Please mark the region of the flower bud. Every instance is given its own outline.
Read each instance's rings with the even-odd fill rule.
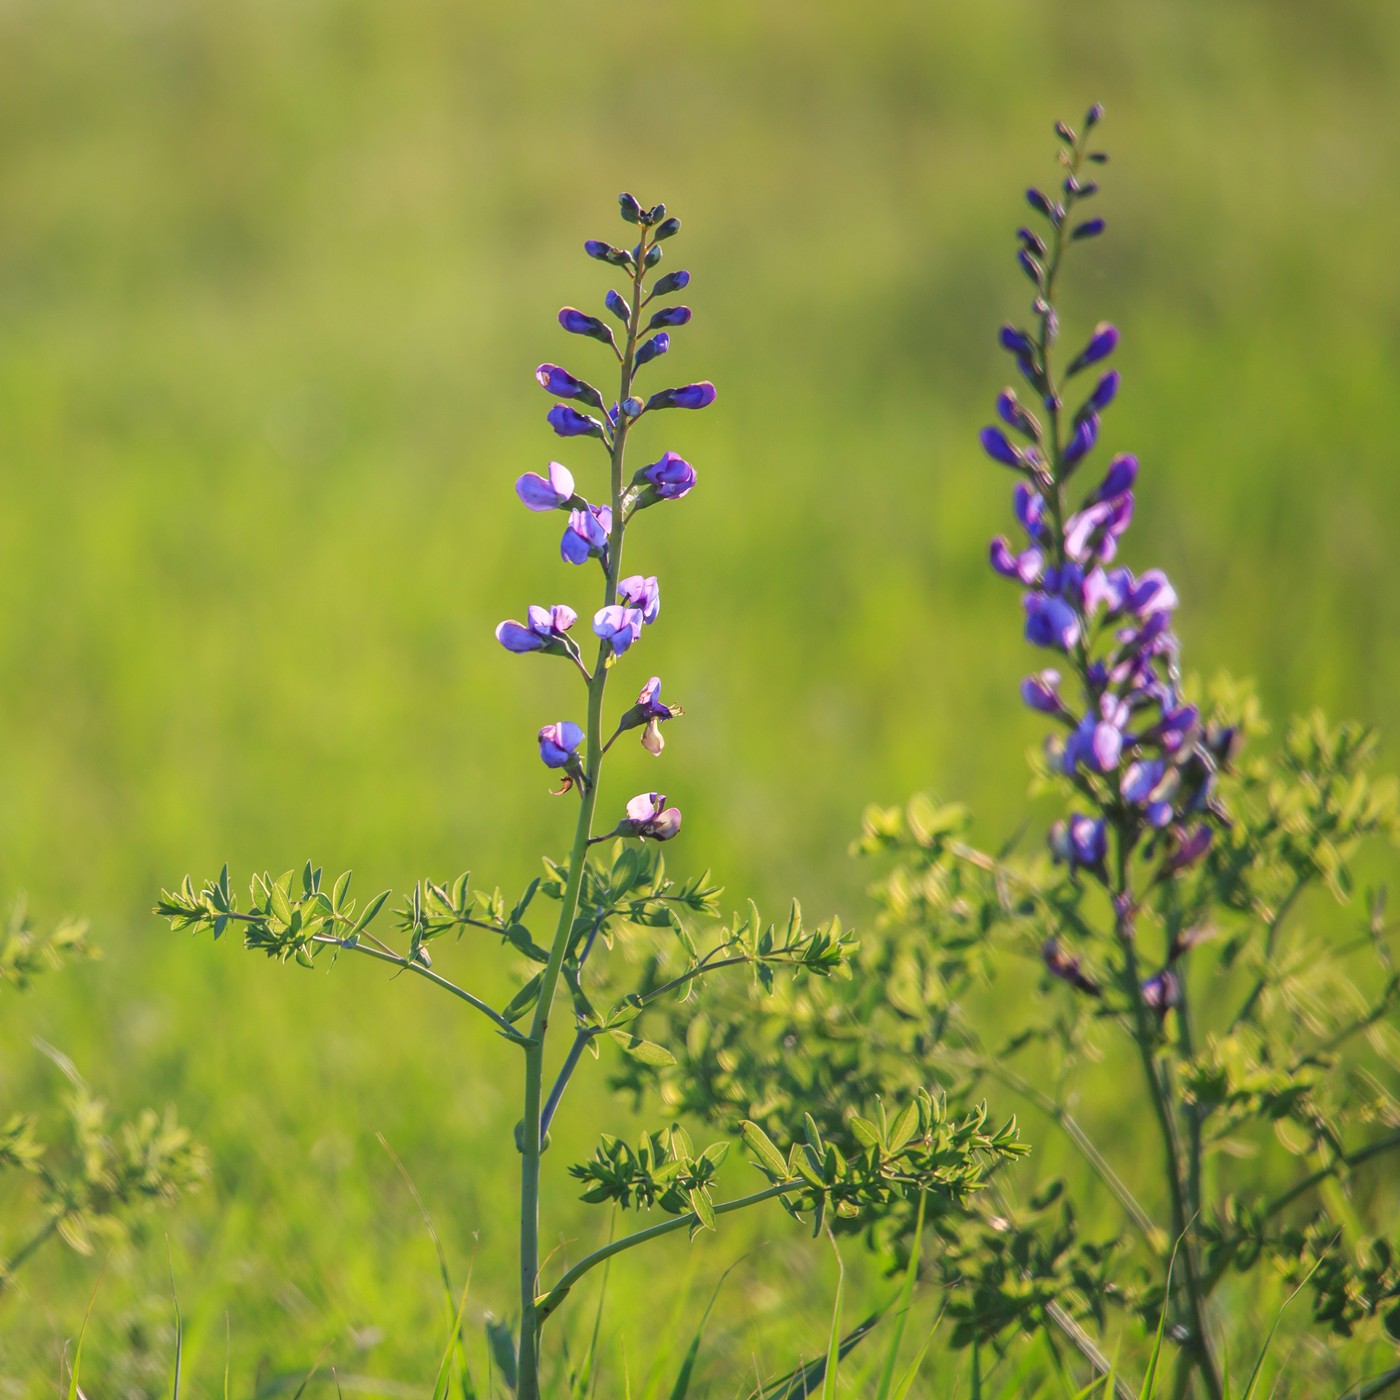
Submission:
[[[1082,240],[1096,237],[1102,233],[1106,227],[1105,222],[1102,218],[1093,218],[1080,223],[1073,230],[1070,236],[1072,240]]]
[[[594,338],[616,350],[616,345],[611,331],[601,320],[570,307],[564,307],[559,313],[559,323],[567,332]]]
[[[652,237],[655,242],[660,242],[673,236],[680,231],[681,224],[678,218],[672,217],[666,219],[654,228]],[[657,209],[664,210],[664,206],[657,206]],[[657,211],[652,210],[654,217]]]
[[[648,249],[643,259],[644,265],[648,269],[657,265],[663,259],[663,250],[658,246],[655,245]]]
[[[1104,106],[1100,103],[1096,102],[1088,110],[1084,123],[1086,131],[1092,128],[1104,116]]]
[[[635,264],[632,255],[626,251],[613,246],[602,240],[590,239],[585,242],[584,249],[588,256],[614,266],[631,269]]]
[[[623,219],[632,224],[643,222],[643,212],[639,203],[630,193],[625,192],[619,195],[620,212]]]
[[[663,332],[646,341],[637,351],[634,364],[639,368],[653,359],[667,352],[670,347],[670,336]]]
[[[674,306],[659,310],[652,315],[645,329],[651,331],[663,328],[674,328],[687,324],[690,320],[692,315],[690,307],[684,306]]]
[[[683,289],[688,286],[691,279],[689,271],[677,270],[658,279],[652,289],[652,296],[665,296]]]
[[[650,486],[659,500],[681,499],[694,487],[697,475],[691,465],[674,452],[667,451],[655,462],[641,469],[633,476],[633,484]]]
[[[979,436],[984,451],[992,460],[1019,470],[1024,470],[1024,463],[1018,451],[1014,448],[1001,430],[991,425],[983,429]]]
[[[647,410],[669,408],[702,409],[713,403],[716,397],[714,385],[706,380],[698,383],[665,390],[651,396],[646,405]]]
[[[602,424],[597,420],[581,413],[566,404],[558,403],[547,413],[547,419],[558,436],[567,437],[584,435],[602,437],[603,431]]]
[[[1111,323],[1101,322],[1096,327],[1092,336],[1082,352],[1068,366],[1066,376],[1072,376],[1084,368],[1105,358],[1115,350],[1120,334]]]
[[[630,322],[631,310],[626,300],[616,290],[610,290],[605,299],[605,304],[608,310],[625,326]]]
[[[604,405],[601,396],[595,388],[586,382],[578,379],[559,366],[546,363],[537,367],[535,378],[549,392],[561,398],[578,398],[601,409]]]

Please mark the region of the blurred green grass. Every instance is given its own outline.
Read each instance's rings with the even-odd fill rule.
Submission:
[[[720,386],[716,409],[645,431],[640,450],[679,449],[701,472],[691,499],[646,517],[631,563],[663,576],[666,610],[642,661],[688,709],[659,768],[629,744],[608,784],[617,799],[659,782],[687,810],[678,868],[711,865],[733,895],[861,920],[864,871],[842,855],[865,802],[928,787],[972,802],[992,840],[1020,818],[1033,722],[1019,711],[1018,606],[985,568],[985,539],[1006,526],[1008,481],[974,451],[1003,373],[993,328],[1024,309],[1010,241],[1025,184],[1051,178],[1051,120],[1105,101],[1107,239],[1070,274],[1070,335],[1106,315],[1122,327],[1125,388],[1104,440],[1144,462],[1130,563],[1167,567],[1179,587],[1188,664],[1256,676],[1274,717],[1314,704],[1400,729],[1397,425],[1400,11],[1362,1],[949,6],[732,3],[670,6],[267,0],[9,0],[0,24],[0,890],[27,890],[36,911],[90,913],[107,960],[38,991],[0,1026],[0,1051],[16,1101],[56,1092],[30,1037],[53,1039],[115,1103],[173,1100],[214,1148],[214,1185],[165,1220],[209,1377],[221,1363],[226,1307],[240,1365],[308,1365],[323,1342],[372,1325],[386,1333],[363,1367],[403,1378],[432,1368],[441,1331],[429,1247],[373,1131],[382,1129],[412,1170],[460,1261],[480,1233],[482,1288],[505,1275],[513,1058],[446,1008],[357,966],[310,978],[174,939],[145,914],[159,888],[191,870],[354,866],[362,891],[469,868],[510,889],[568,839],[531,739],[575,699],[562,671],[506,657],[489,630],[531,601],[582,600],[583,578],[557,563],[555,527],[518,509],[509,484],[556,455],[588,479],[589,454],[553,439],[530,371],[542,359],[589,360],[552,322],[560,304],[596,305],[609,283],[578,245],[614,230],[618,189],[665,201],[687,224],[672,256],[693,270],[695,316],[663,367]],[[57,1338],[75,1331],[95,1270],[53,1256],[1,1319],[0,1372],[52,1373]],[[159,1369],[161,1249],[148,1247],[116,1280],[88,1353],[140,1373],[139,1332]],[[814,1317],[825,1312],[824,1260],[806,1259]],[[580,1150],[605,1106],[580,1099]],[[753,1336],[727,1342],[740,1372]],[[448,959],[475,978],[469,947]]]

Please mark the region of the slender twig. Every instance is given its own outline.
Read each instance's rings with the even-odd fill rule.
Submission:
[[[574,1041],[560,1069],[546,1101],[541,1117],[541,1137],[547,1135],[568,1084],[585,1048],[602,1030],[597,1027],[586,1027],[577,1031]]]
[[[578,1281],[593,1268],[625,1250],[699,1223],[699,1217],[692,1211],[672,1218],[611,1242],[590,1254],[566,1272],[554,1286],[534,1301],[540,1323],[548,1318]],[[807,1184],[802,1178],[794,1178],[771,1186],[754,1194],[713,1205],[713,1212],[717,1217],[803,1188]]]
[[[397,966],[402,971],[412,972],[466,1002],[493,1022],[503,1036],[515,1044],[526,1046],[530,1043],[506,1018],[479,998],[417,961],[403,956],[382,945],[378,948],[329,934],[318,934],[311,937],[313,942],[356,953]]]
[[[1260,963],[1260,972],[1241,1006],[1230,1023],[1231,1032],[1253,1016],[1254,1010],[1268,984],[1268,974],[1275,950],[1280,926],[1307,884],[1307,879],[1301,874],[1296,876],[1293,884],[1268,921],[1264,948]]]
[[[4,1292],[9,1285],[13,1274],[21,1265],[56,1233],[59,1227],[60,1217],[53,1217],[12,1256],[8,1259],[0,1261],[0,1295]]]

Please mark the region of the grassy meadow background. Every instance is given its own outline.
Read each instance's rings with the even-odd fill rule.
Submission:
[[[666,609],[622,689],[656,671],[688,711],[659,766],[629,743],[611,769],[605,806],[657,785],[686,808],[675,868],[712,868],[734,898],[863,921],[868,870],[844,854],[865,803],[928,789],[972,804],[989,841],[1019,820],[1037,724],[1016,699],[1028,656],[1015,594],[985,567],[985,541],[1009,520],[1009,477],[980,459],[975,440],[1007,371],[994,331],[1028,299],[1012,255],[1024,186],[1053,176],[1053,119],[1105,102],[1107,238],[1068,275],[1069,335],[1109,316],[1121,327],[1124,388],[1104,440],[1144,464],[1127,562],[1171,571],[1188,666],[1255,676],[1274,719],[1317,703],[1400,736],[1400,238],[1400,8],[1367,0],[794,3],[764,0],[644,5],[404,0],[0,0],[0,898],[26,893],[38,920],[86,913],[105,958],[6,1001],[0,1029],[0,1112],[55,1100],[63,1081],[34,1038],[58,1044],[114,1107],[172,1103],[212,1150],[212,1180],[107,1267],[84,1354],[95,1394],[168,1394],[171,1336],[166,1239],[186,1319],[189,1394],[221,1394],[227,1321],[236,1394],[324,1357],[380,1395],[428,1393],[446,1328],[431,1245],[377,1131],[407,1164],[478,1307],[509,1312],[517,1055],[445,1000],[356,963],[313,975],[173,936],[148,913],[159,890],[189,872],[353,866],[361,894],[463,870],[513,891],[569,839],[572,815],[547,795],[533,732],[578,707],[565,669],[506,656],[490,629],[532,601],[587,602],[594,581],[558,562],[558,524],[520,510],[510,483],[557,456],[590,482],[598,453],[554,439],[532,368],[548,358],[587,373],[599,360],[553,321],[561,304],[596,309],[610,281],[579,245],[617,234],[616,192],[664,201],[686,224],[666,263],[692,268],[694,317],[653,382],[714,379],[716,408],[642,426],[639,463],[672,446],[701,474],[691,499],[642,518],[629,562],[662,578]],[[624,1347],[634,1384],[667,1349],[670,1309],[689,1277],[699,1298],[741,1253],[708,1337],[703,1374],[715,1398],[821,1344],[833,1263],[777,1213],[616,1267],[607,1336],[616,1396]],[[52,1248],[0,1303],[0,1396],[54,1388],[100,1267]],[[546,1239],[586,1244],[607,1222],[575,1204],[563,1168],[617,1115],[582,1089],[557,1136]],[[500,988],[499,960],[465,943],[440,955],[451,976]],[[22,1234],[20,1203],[0,1193],[0,1253]]]

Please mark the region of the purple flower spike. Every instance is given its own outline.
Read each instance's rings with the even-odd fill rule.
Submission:
[[[550,462],[548,480],[535,473],[524,474],[517,480],[515,488],[518,496],[529,509],[539,512],[550,511],[564,507],[573,498],[575,490],[574,478],[569,470],[559,463]]]
[[[980,441],[985,453],[993,460],[1019,470],[1025,470],[1025,464],[1019,452],[1014,448],[1001,430],[989,425],[980,432]]]
[[[1060,673],[1052,669],[1048,669],[1028,677],[1022,682],[1021,691],[1022,697],[1027,706],[1040,712],[1054,714],[1061,713],[1064,708],[1058,692]]]
[[[541,759],[549,768],[564,768],[576,765],[578,761],[577,750],[584,738],[584,732],[578,724],[565,721],[545,726],[539,730],[538,739]]]
[[[536,371],[537,382],[553,395],[566,399],[581,399],[602,408],[602,397],[595,388],[558,366],[550,364],[541,364]]]
[[[562,437],[583,436],[592,436],[603,437],[603,425],[596,419],[580,413],[565,403],[558,403],[547,413],[547,419],[558,436]]]
[[[695,486],[696,473],[689,463],[673,452],[667,451],[662,458],[639,471],[633,481],[638,484],[647,483],[661,500],[681,499]]]
[[[639,639],[644,623],[643,615],[639,609],[614,604],[603,607],[594,615],[593,630],[601,639],[610,644],[615,655],[619,656],[625,653],[633,643]]]
[[[660,841],[672,839],[680,830],[683,816],[677,807],[665,808],[665,794],[653,793],[640,794],[629,801],[626,808],[627,816],[618,828],[619,834],[623,834]]]
[[[1078,642],[1081,631],[1080,622],[1073,608],[1062,597],[1036,592],[1025,595],[1024,606],[1026,617],[1025,636],[1034,645],[1067,651]]]
[[[496,639],[509,651],[520,654],[555,647],[577,620],[576,612],[565,605],[557,605],[549,610],[532,604],[528,610],[528,623],[524,625],[512,620],[502,622],[495,630]]]
[[[1119,337],[1117,329],[1111,323],[1101,322],[1096,328],[1084,350],[1071,362],[1066,371],[1066,377],[1074,375],[1087,366],[1102,360],[1112,353],[1117,345]]]
[[[651,396],[646,405],[648,410],[669,408],[700,409],[707,407],[715,401],[716,391],[712,383],[705,381],[665,390]]]
[[[658,279],[652,289],[652,296],[664,296],[684,289],[688,286],[691,279],[689,272],[684,270],[677,270]]]
[[[568,525],[561,540],[561,554],[566,562],[581,564],[591,557],[600,557],[605,553],[612,527],[612,512],[610,506],[589,506],[571,511]]]
[[[635,364],[638,368],[665,353],[670,349],[670,336],[663,332],[646,341],[636,353]]]
[[[643,621],[647,624],[654,622],[659,614],[659,585],[656,576],[633,575],[620,580],[618,586],[618,597],[626,607],[641,610]]]

